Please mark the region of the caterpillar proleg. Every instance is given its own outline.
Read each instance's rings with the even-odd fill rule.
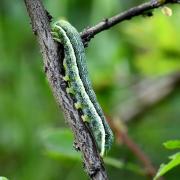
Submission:
[[[72,93],[72,95],[76,101],[74,104],[76,109],[81,110],[82,114],[82,120],[86,122],[91,132],[94,137],[99,151],[101,156],[110,149],[113,141],[113,135],[111,130],[109,126],[106,121],[105,117],[101,108],[98,102],[94,91],[93,90],[89,77],[86,63],[86,59],[84,47],[80,36],[78,32],[71,24],[63,20],[55,22],[52,26],[52,33],[55,40],[61,43],[64,47],[64,58],[63,63],[65,71],[65,75],[64,79],[68,85],[67,93]]]

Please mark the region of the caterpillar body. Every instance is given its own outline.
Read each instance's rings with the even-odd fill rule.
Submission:
[[[76,109],[82,110],[82,117],[83,121],[87,122],[88,127],[89,127],[91,132],[94,137],[99,151],[101,156],[110,149],[113,141],[113,134],[109,126],[106,121],[105,117],[101,108],[98,102],[94,91],[93,90],[89,77],[86,63],[86,59],[84,47],[80,36],[78,32],[71,24],[63,20],[55,22],[52,26],[52,33],[55,40],[61,43],[64,47],[64,58],[63,63],[65,71],[65,75],[64,79],[68,85],[67,92],[72,94],[75,98],[76,102],[74,104]]]

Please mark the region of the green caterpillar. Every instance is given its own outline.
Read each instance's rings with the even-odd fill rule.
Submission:
[[[74,104],[76,109],[77,109],[81,112],[82,116],[81,116],[83,121],[87,122],[88,127],[90,128],[91,132],[94,137],[101,156],[110,149],[113,141],[113,134],[109,126],[106,121],[105,117],[101,108],[97,100],[90,81],[89,78],[86,62],[85,52],[83,44],[80,36],[78,32],[71,24],[63,20],[55,22],[52,26],[52,33],[55,40],[61,43],[64,47],[64,59],[63,63],[65,71],[65,75],[64,80],[68,83],[67,93],[71,93],[75,98],[76,102]]]

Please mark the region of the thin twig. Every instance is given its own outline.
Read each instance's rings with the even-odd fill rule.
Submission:
[[[158,0],[157,3],[152,3],[150,2],[139,5],[114,16],[110,18],[106,18],[106,19],[100,22],[96,25],[92,27],[86,29],[82,32],[81,33],[81,38],[82,38],[85,45],[86,47],[91,38],[92,38],[97,34],[112,27],[117,24],[121,22],[126,20],[130,20],[132,18],[136,16],[142,15],[146,12],[150,10],[152,10],[159,7],[164,5],[168,3],[173,3],[171,4],[180,3],[180,0],[166,0],[166,1],[162,3],[158,3]]]
[[[120,124],[120,120],[110,120],[110,118],[108,118],[108,121],[111,127],[115,134],[115,136],[117,143],[119,143],[123,142],[129,149],[139,160],[142,164],[144,168],[147,175],[152,178],[153,177],[154,177],[156,173],[156,169],[155,168],[152,164],[150,159],[134,141],[130,138],[128,134],[124,128],[122,124]]]
[[[38,41],[40,45],[41,51],[43,56],[43,60],[45,68],[45,72],[52,90],[59,106],[63,109],[64,115],[74,134],[76,143],[75,142],[76,149],[81,151],[84,162],[85,168],[89,176],[93,180],[108,180],[107,175],[101,158],[100,157],[93,139],[90,132],[81,119],[80,115],[77,111],[73,106],[73,102],[71,98],[67,95],[66,90],[66,84],[64,80],[63,81],[62,60],[63,60],[62,47],[59,47],[58,44],[53,41],[50,31],[49,20],[49,16],[45,10],[42,4],[41,0],[24,0],[26,7],[30,17],[34,34],[37,35]]]

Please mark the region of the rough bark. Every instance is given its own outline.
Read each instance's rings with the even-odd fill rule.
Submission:
[[[42,4],[41,0],[24,0],[28,13],[30,17],[33,31],[37,38],[40,45],[41,53],[42,51],[45,72],[51,88],[58,104],[62,109],[64,113],[65,119],[66,119],[74,134],[75,139],[75,143],[76,149],[81,150],[85,169],[91,179],[96,180],[104,180],[108,179],[103,163],[102,159],[100,157],[90,132],[81,119],[76,109],[74,109],[72,99],[67,95],[66,90],[66,83],[63,79],[63,74],[62,63],[63,55],[62,51],[63,47],[59,46],[52,38],[50,31],[49,21],[49,17]]]

